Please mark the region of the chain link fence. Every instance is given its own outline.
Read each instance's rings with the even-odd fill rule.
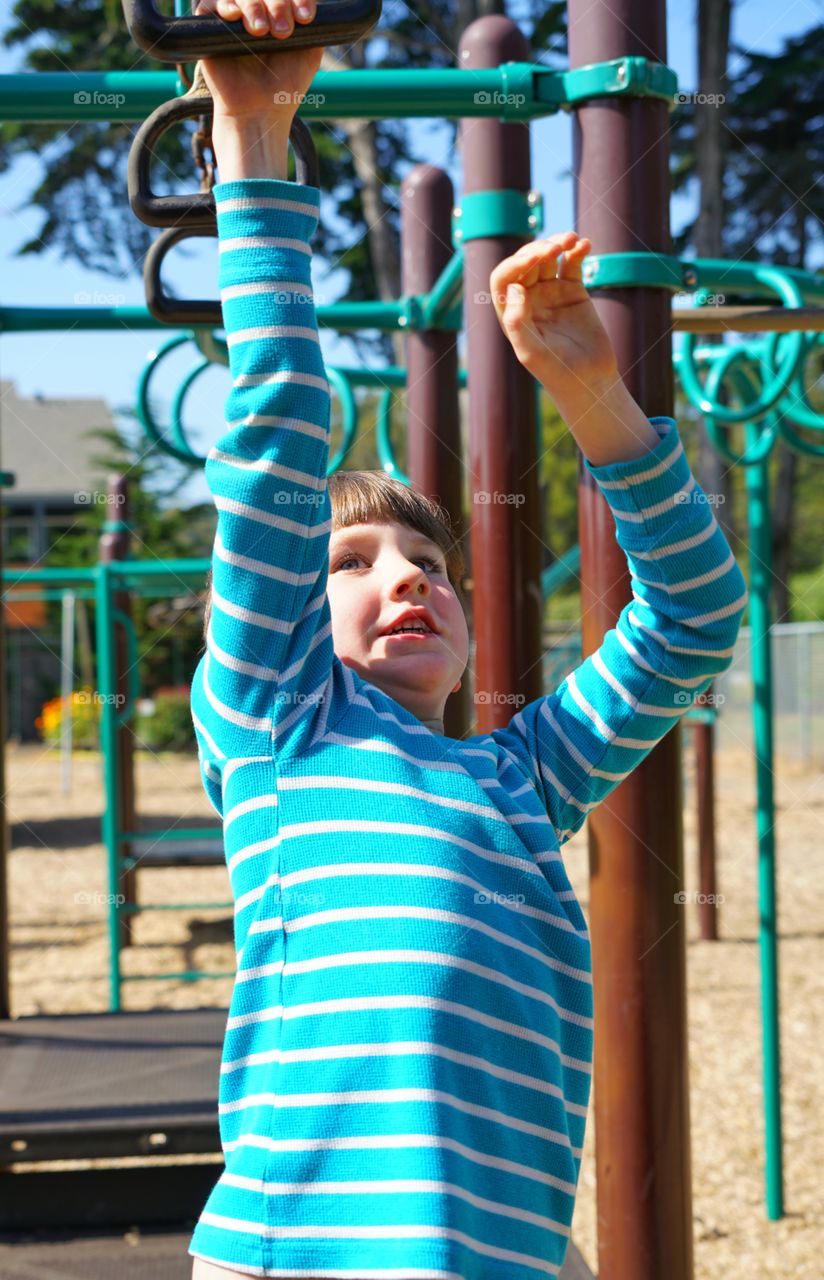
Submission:
[[[771,631],[773,681],[774,749],[776,755],[794,759],[811,767],[824,766],[824,622],[774,624]],[[754,752],[752,705],[754,695],[751,668],[751,629],[745,626],[740,629],[731,666],[715,681],[714,688],[719,714],[716,724],[716,742],[719,749],[740,748]],[[581,662],[581,632],[563,624],[547,627],[544,634],[544,688],[548,694]]]

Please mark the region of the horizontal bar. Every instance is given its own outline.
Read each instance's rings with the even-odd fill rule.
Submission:
[[[162,561],[144,561],[126,560],[109,562],[106,566],[112,577],[120,579],[129,578],[155,577],[167,574],[175,574],[182,576],[188,574],[197,575],[206,572],[211,564],[210,558],[181,558]]]
[[[595,96],[654,96],[674,104],[678,81],[671,69],[642,58],[627,58],[566,71],[526,62],[510,62],[494,68],[427,68],[318,71],[298,110],[305,120],[405,118],[454,118],[487,117],[516,121],[543,117]],[[179,79],[175,71],[113,71],[105,72],[34,72],[0,75],[0,121],[73,122],[110,121],[120,123],[144,120],[152,111],[178,94]]]
[[[11,587],[19,583],[64,582],[70,586],[74,584],[93,584],[96,580],[96,570],[92,568],[49,568],[25,570],[21,573],[18,569],[3,568],[0,574],[2,581]]]
[[[110,578],[119,579],[153,577],[176,575],[182,577],[189,574],[196,577],[207,572],[211,564],[210,558],[181,558],[164,561],[144,561],[126,560],[109,562],[102,566]],[[0,573],[0,579],[10,587],[31,583],[64,582],[69,585],[81,583],[95,584],[100,566],[83,568],[51,568],[27,569],[22,572],[12,568],[4,568]]]
[[[677,331],[699,333],[720,332],[759,332],[824,331],[824,307],[785,308],[775,307],[719,306],[672,310],[673,329]]]
[[[134,306],[78,307],[0,307],[0,332],[10,333],[55,330],[101,331],[122,329],[170,331],[170,324],[153,316],[146,308]],[[422,304],[427,295],[419,297],[409,295],[395,301],[384,302],[372,301],[335,303],[315,307],[319,327],[340,331],[358,329],[390,331],[423,327]],[[221,324],[216,312],[217,318],[185,323],[185,330],[212,330]],[[447,330],[460,330],[460,318],[445,315],[429,326]]]
[[[460,317],[448,315],[447,308],[456,302],[456,283],[447,274],[457,272],[456,266],[445,269],[442,295],[407,296],[397,302],[363,302],[339,303],[316,307],[318,326],[339,331],[353,330],[412,331],[429,327],[458,332],[462,328]],[[0,306],[0,333],[60,331],[98,331],[124,329],[169,331],[170,325],[156,319],[147,309],[138,307],[51,308]],[[785,332],[797,330],[820,331],[824,328],[824,305],[794,309],[781,307],[715,307],[677,308],[672,311],[673,329],[683,332]],[[723,283],[729,290],[765,293],[755,282],[741,278],[736,286],[718,277],[713,280],[702,273],[702,287],[719,290]],[[803,293],[824,303],[824,284],[819,288],[808,274],[801,286]],[[214,330],[215,322],[186,324],[185,330]]]

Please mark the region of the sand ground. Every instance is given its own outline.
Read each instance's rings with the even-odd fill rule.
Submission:
[[[689,1059],[696,1280],[815,1280],[822,1275],[824,1236],[820,1169],[824,1166],[824,1079],[817,1048],[824,1038],[821,995],[824,988],[824,774],[778,760],[776,801],[786,1217],[769,1223],[765,1211],[754,773],[752,757],[739,749],[718,752],[717,767],[720,942],[699,941],[696,906],[688,904]],[[13,1015],[105,1011],[108,1006],[107,880],[98,819],[102,805],[99,759],[84,752],[74,756],[71,792],[63,795],[58,755],[37,747],[9,747],[7,759],[8,814],[12,838],[9,873],[12,955]],[[166,982],[151,975],[194,968],[213,973],[231,970],[234,956],[226,909],[207,910],[204,903],[230,901],[225,868],[149,868],[138,877],[142,902],[197,902],[195,910],[149,912],[135,918],[133,946],[124,951],[123,973],[149,979],[124,985],[126,1009],[229,1004],[231,978]],[[141,755],[137,762],[138,811],[194,825],[214,816],[201,789],[195,757]],[[597,1270],[595,1191],[594,1122],[591,1110],[572,1234],[586,1261]],[[689,736],[685,734],[685,850],[688,892],[697,890],[693,775]],[[571,878],[586,913],[588,903],[586,836],[581,832],[564,848]]]

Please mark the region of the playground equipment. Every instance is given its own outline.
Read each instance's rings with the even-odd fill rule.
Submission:
[[[666,112],[676,90],[675,77],[663,63],[666,26],[664,0],[645,5],[638,0],[570,0],[570,42],[573,68],[564,74],[529,63],[526,44],[515,25],[497,16],[476,23],[463,34],[458,70],[318,73],[315,99],[300,106],[303,118],[460,116],[465,190],[453,220],[457,253],[444,265],[432,252],[425,280],[405,265],[404,297],[397,303],[328,307],[326,320],[340,325],[404,329],[409,338],[409,473],[417,488],[442,498],[454,516],[462,510],[455,481],[457,364],[447,390],[433,395],[435,364],[456,358],[454,327],[431,301],[462,277],[467,321],[471,490],[519,490],[537,461],[536,390],[509,348],[488,302],[489,271],[535,232],[535,197],[530,188],[528,120],[564,108],[575,113],[577,228],[608,250],[590,262],[590,283],[631,389],[648,413],[672,413],[672,368],[658,353],[671,327],[699,332],[780,330],[742,364],[732,388],[740,414],[747,433],[746,463],[763,533],[767,499],[754,455],[776,431],[769,413],[785,414],[814,343],[805,333],[821,328],[824,281],[806,273],[715,261],[681,262],[669,254]],[[679,738],[672,733],[589,819],[592,880],[590,915],[595,967],[604,977],[596,996],[595,1104],[601,1275],[639,1280],[690,1280],[692,1265],[683,915],[674,904],[673,886],[682,883]],[[522,505],[480,504],[471,528],[478,686],[532,698],[540,695],[540,597],[536,551],[541,519],[533,480]],[[756,716],[765,1019],[765,1106],[767,1117],[767,1209],[773,1219],[783,1213],[775,949],[774,860],[769,838],[769,652],[762,653]],[[581,468],[579,494],[585,654],[594,650],[629,598],[626,566],[595,484]],[[128,92],[117,119],[139,119],[182,86],[172,72],[71,76],[72,91]],[[0,113],[6,118],[59,120],[73,114],[64,76],[52,72],[23,94],[25,77],[0,77]],[[697,392],[700,409],[724,425],[722,375],[726,349],[688,347],[685,359],[709,373]],[[671,312],[673,291],[722,289],[759,302],[778,294],[782,308],[752,306]],[[452,191],[443,179],[430,175],[419,185],[441,239]],[[754,561],[751,594],[754,639],[768,635],[767,572]],[[0,321],[6,329],[60,324],[59,312],[4,308]],[[88,328],[154,320],[137,308],[71,317]],[[478,730],[492,729],[506,717],[505,706],[492,702],[478,707]],[[791,434],[800,448],[799,429],[820,427],[807,403]],[[111,116],[96,98],[87,119]],[[97,578],[102,602],[115,572]],[[176,448],[187,449],[179,417],[174,432]]]

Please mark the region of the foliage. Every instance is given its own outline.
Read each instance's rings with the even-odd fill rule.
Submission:
[[[824,25],[819,25],[796,37],[788,38],[779,54],[770,55],[733,47],[723,113],[726,163],[724,194],[725,198],[724,257],[803,266],[814,242],[821,243],[824,220],[824,191],[814,178],[824,168]],[[673,111],[671,135],[673,191],[684,194],[695,180],[695,138],[696,106],[688,101]],[[695,220],[687,221],[673,242],[676,255],[686,255],[692,246]]]
[[[5,125],[0,136],[0,174],[24,154],[39,154],[43,163],[42,179],[18,207],[37,206],[46,217],[37,235],[16,250],[19,254],[58,250],[61,256],[124,277],[139,273],[154,233],[132,215],[127,198],[126,166],[136,125],[77,120],[69,126],[24,122]],[[131,43],[118,0],[14,0],[11,20],[2,37],[5,46],[22,50],[21,71],[167,70]],[[350,274],[343,294],[352,301],[381,297],[371,253],[361,187],[349,143],[350,121],[323,121],[312,129],[319,160],[319,185],[333,199],[323,208],[314,244],[317,259],[327,259],[330,271],[342,267]],[[351,66],[391,68],[455,66],[462,27],[483,13],[506,11],[503,0],[422,0],[414,6],[387,3],[374,34],[348,49],[334,50]],[[400,179],[408,166],[431,157],[414,152],[408,120],[377,120],[371,127],[375,141],[375,174],[386,208],[384,217],[398,245]],[[192,123],[166,133],[157,147],[153,181],[158,194],[194,190],[194,170],[188,146]],[[525,30],[532,29],[535,54],[559,55],[565,48],[565,3],[524,0],[510,9]],[[388,334],[349,334],[359,358],[371,353],[393,358]],[[456,121],[433,123],[432,130],[448,130],[454,155]],[[172,12],[172,0],[161,0],[160,11]]]
[[[188,686],[175,687],[159,687],[153,694],[153,711],[139,713],[135,718],[135,735],[138,745],[154,751],[167,750],[175,751],[196,750],[196,745],[190,707],[190,691]]]
[[[172,500],[193,469],[162,454],[156,447],[146,448],[141,436],[130,439],[116,430],[101,428],[91,433],[101,441],[101,452],[92,460],[101,471],[97,492],[102,495],[107,491],[106,476],[117,472],[128,477],[129,497],[130,557],[147,560],[208,557],[211,553],[216,515],[211,502],[182,510]],[[198,609],[174,612],[159,610],[156,596],[142,598],[133,592],[132,613],[135,625],[142,688],[149,689],[192,675],[201,646],[201,619]],[[105,521],[122,517],[122,509],[102,500],[82,506],[71,531],[60,538],[44,560],[47,567],[90,566],[98,562],[100,539]],[[178,597],[189,597],[189,588],[182,582],[172,585]],[[51,606],[56,627],[59,604]]]
[[[97,749],[99,745],[100,706],[91,688],[83,688],[72,693],[69,698],[56,697],[44,703],[40,716],[36,718],[35,725],[43,740],[51,746],[59,746],[61,741],[64,713],[70,714],[72,722],[72,749],[90,748]]]

